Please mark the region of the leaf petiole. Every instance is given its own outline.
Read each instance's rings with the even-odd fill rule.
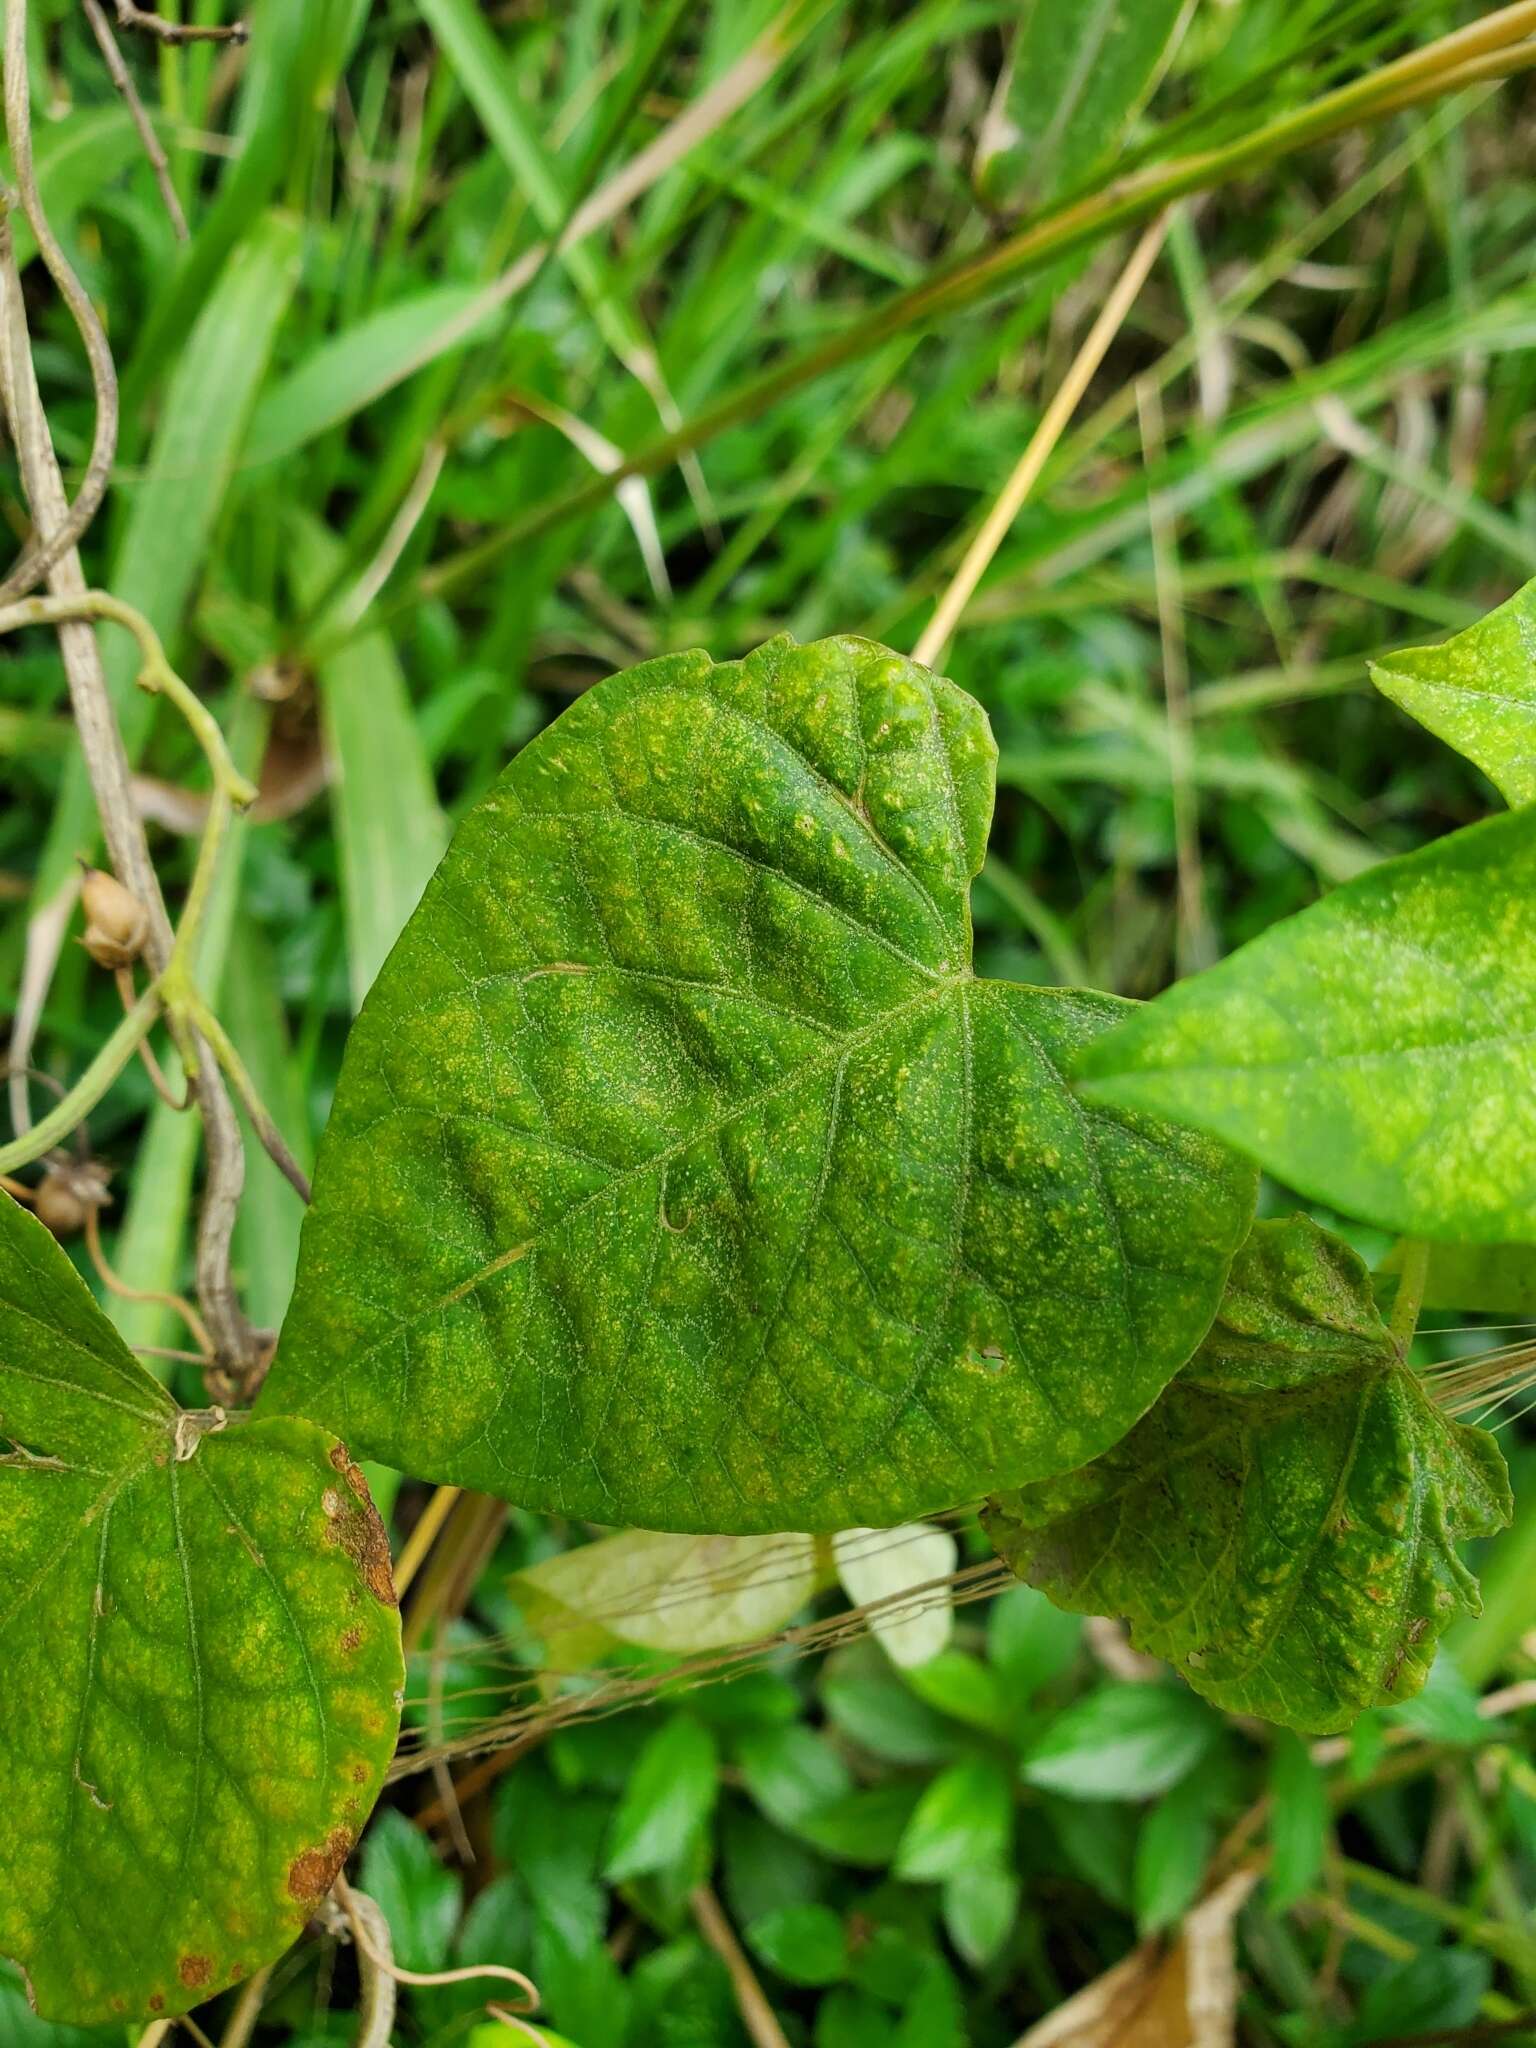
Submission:
[[[37,1160],[60,1143],[88,1116],[132,1059],[163,1007],[158,983],[153,985],[140,997],[111,1034],[73,1088],[28,1131],[0,1149],[0,1174],[8,1174]]]

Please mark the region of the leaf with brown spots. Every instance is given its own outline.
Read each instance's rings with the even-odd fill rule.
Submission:
[[[1200,1341],[1251,1213],[1256,1177],[1220,1146],[1142,1117],[1083,1107],[1065,1078],[1080,1052],[1130,1012],[1113,996],[982,980],[973,972],[969,899],[994,804],[995,746],[982,708],[951,683],[869,641],[839,637],[803,647],[778,639],[736,664],[678,653],[605,680],[538,736],[466,818],[353,1026],[306,1218],[296,1295],[258,1412],[302,1414],[342,1431],[358,1452],[423,1476],[609,1524],[730,1534],[886,1525],[1088,1460],[1128,1430]]]
[[[295,1937],[339,1867],[383,1780],[396,1733],[404,1665],[382,1530],[348,1451],[318,1427],[298,1420],[185,1415],[124,1346],[47,1230],[0,1194],[0,1612],[6,1643],[0,1681],[0,1952],[23,1966],[44,2017],[83,2023],[183,2012],[275,1958]],[[155,1914],[124,1909],[143,1898],[157,1901]]]
[[[1480,1607],[1476,1582],[1456,1552],[1461,1539],[1492,1534],[1507,1522],[1512,1504],[1502,1456],[1491,1435],[1447,1418],[1403,1361],[1374,1307],[1369,1276],[1353,1251],[1304,1216],[1258,1224],[1234,1262],[1222,1310],[1204,1344],[1148,1415],[1119,1446],[1081,1470],[1000,1497],[984,1515],[992,1539],[1014,1569],[1066,1609],[1127,1618],[1135,1647],[1174,1663],[1195,1689],[1229,1711],[1250,1713],[1312,1733],[1344,1729],[1362,1709],[1409,1697],[1422,1686],[1444,1627]]]

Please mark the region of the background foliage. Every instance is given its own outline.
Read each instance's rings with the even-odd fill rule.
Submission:
[[[975,0],[796,6],[745,102],[605,232],[518,272],[518,259],[748,50],[780,12],[755,0],[715,4],[260,1],[245,51],[128,49],[193,231],[182,249],[82,17],[57,0],[33,10],[39,172],[52,217],[109,324],[124,376],[124,445],[87,569],[157,624],[263,784],[263,807],[237,830],[203,951],[203,979],[301,1155],[323,1123],[347,1025],[460,815],[521,743],[587,683],[651,654],[701,644],[731,659],[773,633],[861,632],[908,648],[1091,321],[1124,251],[1087,246],[928,330],[893,318],[813,382],[751,380],[846,331],[948,259],[993,248],[1015,207],[1094,186],[1104,152],[1071,125],[1055,155],[1006,145],[1042,127],[1028,62],[1000,97],[1018,7]],[[591,1532],[463,1497],[411,1595],[413,1763],[507,1713],[528,1746],[404,1777],[360,1859],[409,1968],[493,1957],[532,1969],[551,2024],[582,2048],[671,2048],[744,2039],[739,2000],[696,1907],[706,1879],[735,1925],[788,2040],[829,2048],[997,2048],[1191,1904],[1222,1834],[1243,1819],[1273,1860],[1238,1922],[1246,2039],[1361,2043],[1505,2019],[1536,2002],[1536,1795],[1530,1710],[1479,1711],[1479,1695],[1536,1673],[1530,1526],[1492,1559],[1484,1619],[1459,1630],[1422,1697],[1321,1752],[1216,1715],[1108,1637],[979,1571],[942,1655],[903,1666],[867,1639],[608,1717],[546,1714],[596,1682],[528,1678],[554,1656],[541,1599],[517,1574]],[[999,815],[977,897],[978,972],[1146,996],[1371,866],[1490,809],[1480,775],[1370,689],[1367,660],[1467,624],[1536,571],[1529,90],[1479,86],[1183,204],[1149,285],[955,639],[947,670],[988,709],[1001,747]],[[1201,0],[1164,75],[1126,87],[1123,166],[1225,141],[1479,10],[1413,0]],[[40,636],[0,664],[0,988],[18,986],[30,914],[55,900],[94,831],[53,647]],[[138,1290],[183,1284],[197,1137],[131,1070],[91,1123],[93,1150],[115,1173],[107,1255]],[[202,784],[186,731],[130,689],[131,650],[107,646],[164,873],[185,873]],[[240,1222],[239,1273],[260,1320],[280,1319],[297,1250],[298,1203],[259,1155]],[[346,2039],[354,1987],[346,1954],[311,1942],[272,1979],[263,2030]],[[71,1079],[115,1021],[108,981],[70,946],[48,991],[37,1060]],[[74,344],[34,265],[40,368],[65,463],[89,448],[91,400]],[[720,406],[725,421],[690,454],[569,519],[552,512],[604,463]],[[407,1993],[397,2037],[459,2039],[484,2016],[484,1985]],[[618,1660],[646,1691],[666,1651],[618,1651],[602,1629],[560,1638],[563,1669]],[[137,1347],[184,1341],[163,1308],[115,1299],[113,1319]],[[0,1989],[0,2041],[54,2038]],[[1501,1436],[1527,1504],[1536,1452],[1514,1420]],[[1425,1344],[1425,1363],[1499,1341],[1460,1330]],[[830,1622],[847,1604],[825,1574],[809,1610]],[[404,1542],[427,1496],[393,1499]],[[961,1567],[987,1553],[961,1516]]]

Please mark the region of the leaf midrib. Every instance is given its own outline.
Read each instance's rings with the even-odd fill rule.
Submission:
[[[832,1039],[816,1055],[780,1076],[778,1080],[728,1111],[634,1165],[616,1170],[607,1180],[574,1203],[534,1236],[504,1249],[431,1303],[395,1322],[389,1330],[351,1354],[343,1379],[396,1338],[467,1298],[497,1274],[522,1261],[591,1206],[715,1136],[784,1093],[838,1067],[928,1005],[938,1007],[970,985],[986,988],[969,967],[885,1012],[874,1023],[840,1038]]]

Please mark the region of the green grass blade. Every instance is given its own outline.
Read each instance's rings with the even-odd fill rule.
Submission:
[[[385,635],[367,632],[319,663],[319,681],[325,738],[333,769],[332,804],[339,843],[350,983],[354,1009],[361,1003],[446,845],[447,833],[398,659]],[[306,517],[293,523],[291,569],[298,604],[308,606],[327,588],[343,555],[342,544],[317,521]]]

